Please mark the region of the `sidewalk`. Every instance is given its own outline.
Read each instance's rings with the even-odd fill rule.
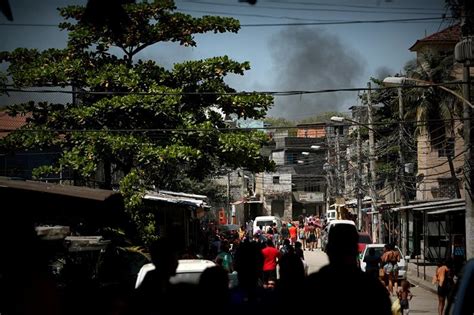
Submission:
[[[416,259],[412,259],[408,264],[407,277],[410,283],[432,292],[436,294],[437,292],[435,285],[432,284],[432,279],[435,274],[437,266],[433,265],[428,265],[424,266],[424,261],[420,260],[417,265]]]

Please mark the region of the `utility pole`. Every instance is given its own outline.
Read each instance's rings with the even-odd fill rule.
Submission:
[[[340,170],[341,172],[340,163],[340,148],[339,129],[337,125],[336,130],[336,144],[335,142],[336,158],[337,163],[336,168],[336,191],[337,197],[340,197],[341,195],[340,178]]]
[[[404,108],[402,91],[402,87],[398,87],[397,90],[399,102],[399,123],[398,152],[399,156],[398,177],[398,186],[400,202],[401,207],[408,205],[408,201],[405,188],[404,181],[404,162],[403,139],[403,130]],[[408,227],[409,215],[407,210],[403,210],[405,211],[405,224],[401,224],[402,229],[401,233],[402,237],[402,248],[404,249],[405,253],[409,253],[409,243],[408,245],[409,232]]]
[[[371,98],[371,84],[372,83],[368,82],[367,98],[368,110],[368,122],[369,144],[369,157],[370,179],[369,188],[372,206],[372,212],[377,212],[377,201],[375,184],[376,182],[375,157],[375,144],[373,124],[373,110]],[[378,228],[378,243],[382,242],[382,225],[381,214],[379,213],[377,214]]]
[[[226,216],[226,220],[228,224],[229,222],[229,218],[231,213],[230,196],[231,183],[230,178],[230,171],[228,171],[227,176],[227,197]]]
[[[468,103],[464,100],[463,109],[464,152],[464,196],[466,205],[465,220],[466,250],[466,260],[474,258],[474,217],[473,200],[472,185],[474,178],[474,172],[472,168],[474,165],[474,151],[472,147],[474,143],[474,138],[471,133],[473,127],[472,120],[472,109]],[[463,71],[463,98],[470,102],[471,98],[470,91],[471,87],[470,66],[474,61],[474,57],[472,48],[474,39],[472,33],[472,13],[474,9],[472,2],[465,0],[463,4],[463,9],[461,13],[461,20],[462,40],[455,46],[455,60],[464,64]]]
[[[357,196],[358,218],[358,230],[362,232],[362,192],[361,187],[362,183],[361,179],[362,175],[361,150],[361,135],[360,131],[361,115],[360,109],[359,107],[358,114],[358,120],[359,124],[357,126],[357,185]]]

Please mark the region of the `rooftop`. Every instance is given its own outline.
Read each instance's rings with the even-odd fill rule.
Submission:
[[[408,49],[411,51],[417,51],[424,46],[428,44],[450,44],[455,45],[461,38],[461,28],[459,24],[455,24],[436,33],[430,35],[424,38],[418,40]]]

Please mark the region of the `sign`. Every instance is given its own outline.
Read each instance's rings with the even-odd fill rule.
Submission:
[[[324,193],[320,192],[298,192],[293,194],[295,194],[295,199],[300,202],[323,202],[324,200]]]

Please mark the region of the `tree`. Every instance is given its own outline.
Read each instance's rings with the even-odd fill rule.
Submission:
[[[240,118],[262,119],[273,102],[272,96],[255,93],[238,93],[224,82],[224,77],[230,73],[243,75],[250,67],[249,62],[236,62],[225,56],[175,64],[172,69],[164,69],[156,61],[136,59],[136,55],[144,49],[161,42],[177,42],[184,46],[195,46],[194,34],[210,32],[237,32],[240,26],[236,19],[211,16],[197,18],[173,11],[177,8],[172,0],[122,4],[124,16],[112,25],[106,21],[98,24],[82,6],[69,6],[58,11],[65,20],[59,27],[69,32],[67,48],[41,51],[19,48],[13,51],[0,53],[0,61],[8,64],[7,74],[15,88],[36,87],[72,87],[76,93],[73,101],[57,104],[33,101],[8,107],[10,115],[31,114],[27,125],[2,140],[1,147],[6,151],[59,148],[62,154],[55,165],[46,165],[35,171],[36,176],[57,172],[60,168],[72,170],[75,178],[85,184],[95,180],[98,169],[103,168],[102,188],[111,188],[115,176],[121,178],[120,185],[132,218],[140,229],[150,229],[151,218],[143,216],[138,209],[141,201],[140,193],[153,186],[160,188],[179,188],[183,179],[201,180],[215,173],[222,167],[236,168],[244,166],[251,171],[261,171],[272,168],[272,162],[259,154],[261,146],[268,140],[262,132],[234,131],[226,127],[224,115],[234,115]]]
[[[421,123],[417,128],[417,132],[427,134],[431,147],[438,149],[443,149],[447,152],[446,156],[449,164],[452,182],[457,198],[461,198],[459,184],[453,164],[454,152],[454,146],[453,141],[461,130],[455,124],[456,119],[462,117],[462,104],[459,99],[452,94],[438,87],[433,86],[428,88],[417,88],[409,89],[406,93],[408,111],[411,116],[415,116],[416,121]],[[443,53],[442,51],[436,54],[423,54],[417,63],[411,63],[406,66],[406,72],[409,77],[426,81],[437,83],[449,82],[455,80],[454,57],[452,52]],[[452,150],[453,156],[448,152]],[[450,89],[456,89],[454,85]],[[458,86],[459,91],[462,88]]]

